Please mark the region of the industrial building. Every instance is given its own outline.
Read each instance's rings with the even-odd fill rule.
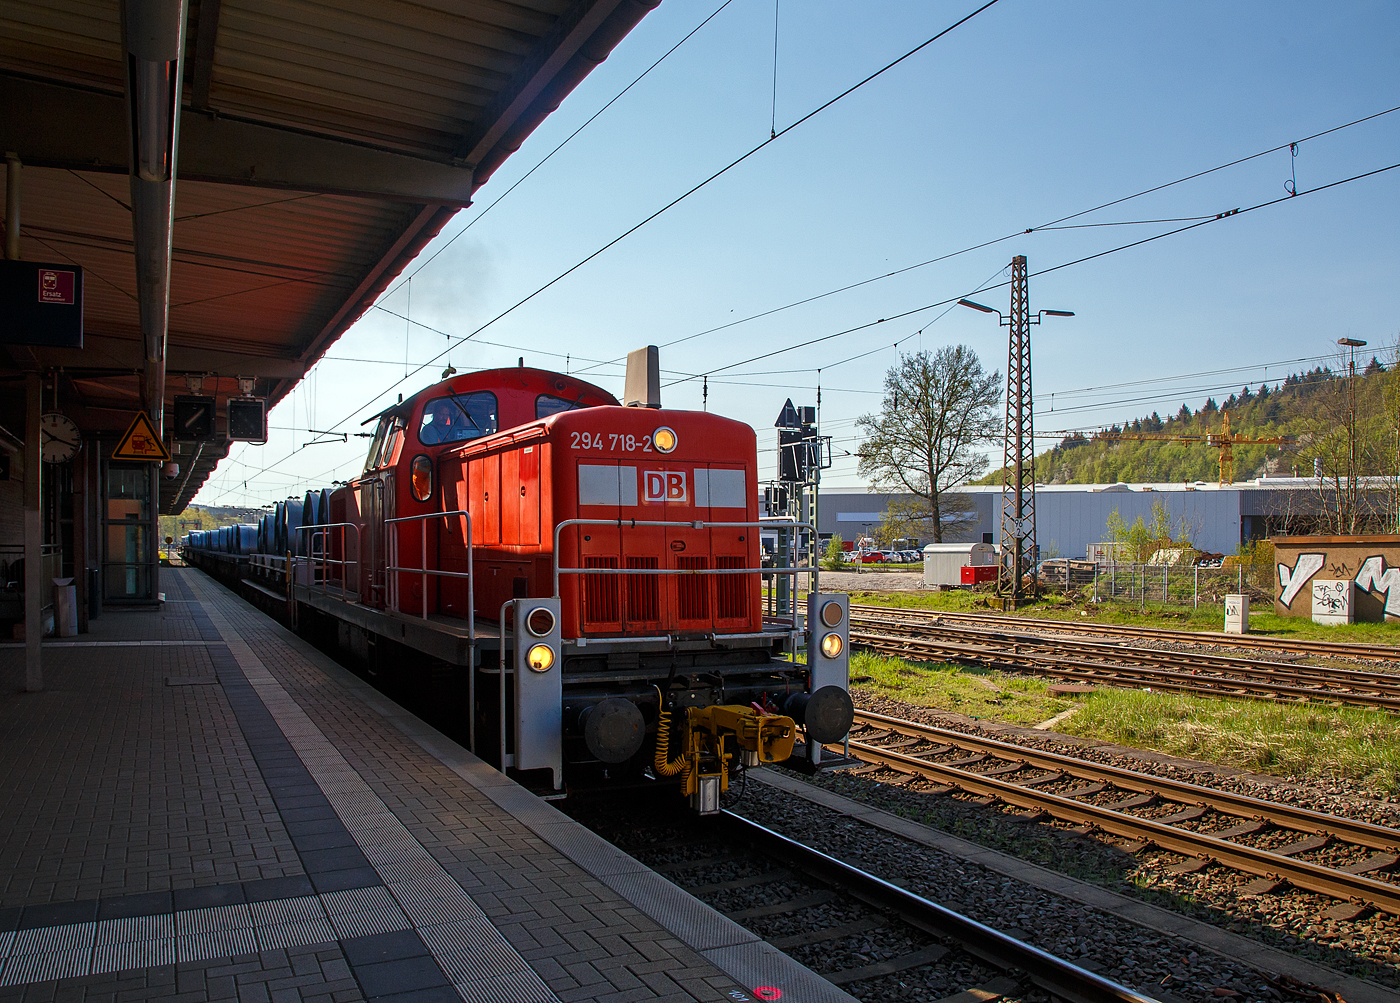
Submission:
[[[1036,486],[1037,539],[1043,556],[1086,557],[1090,545],[1109,540],[1107,525],[1114,510],[1130,526],[1140,517],[1147,526],[1152,523],[1154,504],[1164,507],[1170,518],[1172,534],[1206,552],[1234,553],[1242,543],[1283,533],[1305,535],[1322,529],[1320,515],[1336,505],[1336,486],[1313,478],[1269,477],[1223,486],[1213,483],[1056,484]],[[912,495],[834,490],[820,493],[817,527],[822,537],[838,534],[848,541],[878,528],[890,503]],[[955,512],[951,524],[945,523],[944,540],[950,542],[997,539],[1000,529],[1000,485],[964,485],[953,490],[946,506]],[[1379,530],[1395,485],[1383,478],[1368,478],[1359,487],[1359,507],[1367,516],[1368,531]],[[919,542],[930,542],[933,535],[926,533]]]

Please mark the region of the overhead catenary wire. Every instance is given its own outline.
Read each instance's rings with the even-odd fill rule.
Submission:
[[[878,275],[830,289],[770,308],[661,344],[660,348],[666,348],[735,327],[913,271],[1022,236],[1042,231],[1086,227],[1140,225],[1156,222],[1184,222],[1214,219],[1208,216],[1185,217],[1181,219],[1112,221],[1100,224],[1084,224],[1073,227],[1061,226],[1068,221],[1140,198],[1268,155],[1289,147],[1353,127],[1400,111],[1399,105],[1320,131],[1295,142],[1279,145],[1165,182],[1070,214],[1042,224],[1017,230]],[[621,357],[603,364],[621,363]]]
[[[420,272],[478,221],[499,204],[619,100],[693,36],[730,5],[735,0],[725,0],[722,4],[688,32],[580,125],[509,187],[472,218],[456,233],[381,298],[386,298]]]
[[[369,401],[329,426],[333,431],[422,369],[434,364],[460,343],[474,339],[477,335],[513,312],[711,183],[746,161],[760,151],[806,123],[996,4],[1001,0],[986,0],[980,6],[806,113],[654,211],[571,266],[488,320],[454,344],[449,346],[403,378],[396,381]],[[269,469],[297,454],[302,447],[298,447],[286,456],[270,465]]]
[[[1027,277],[1036,277],[1078,265],[1204,226],[1308,195],[1314,194],[1400,168],[1400,162],[1303,191],[1240,208],[1144,238],[1032,272]],[[718,373],[848,335],[954,303],[965,294],[953,296],[825,335],[810,339],[674,381],[666,386],[672,386],[705,376],[712,376]],[[987,288],[992,289],[1003,288],[1011,284],[1007,281]]]

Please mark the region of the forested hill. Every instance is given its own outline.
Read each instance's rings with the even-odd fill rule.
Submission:
[[[1344,375],[1324,367],[1289,376],[1280,384],[1245,387],[1218,403],[1212,397],[1198,412],[1183,404],[1175,414],[1165,417],[1155,411],[1126,425],[1113,425],[1103,431],[1195,435],[1222,430],[1222,411],[1229,414],[1231,432],[1257,437],[1296,435],[1300,440],[1296,446],[1262,445],[1234,447],[1235,482],[1250,480],[1264,474],[1288,477],[1296,466],[1299,476],[1313,476],[1314,456],[1322,459],[1325,474],[1345,468],[1345,433],[1349,408]],[[1101,431],[1070,434],[1036,457],[1036,480],[1041,483],[1215,482],[1219,475],[1219,450],[1212,446],[1166,441],[1111,441]],[[1357,381],[1357,407],[1362,473],[1388,472],[1394,461],[1383,443],[1395,443],[1398,377],[1373,358]],[[1036,424],[1053,428],[1053,413],[1038,413]],[[1000,483],[1002,472],[998,469],[976,483]]]

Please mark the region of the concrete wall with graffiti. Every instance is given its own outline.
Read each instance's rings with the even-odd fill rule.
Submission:
[[[1282,616],[1312,617],[1312,580],[1317,579],[1349,579],[1355,582],[1355,620],[1362,621],[1400,620],[1400,535],[1345,537],[1274,537],[1276,572],[1275,612]]]

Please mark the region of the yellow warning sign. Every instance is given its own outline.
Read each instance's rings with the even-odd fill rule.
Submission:
[[[148,416],[143,412],[138,412],[111,457],[114,460],[148,461],[163,462],[170,460],[170,455]]]

